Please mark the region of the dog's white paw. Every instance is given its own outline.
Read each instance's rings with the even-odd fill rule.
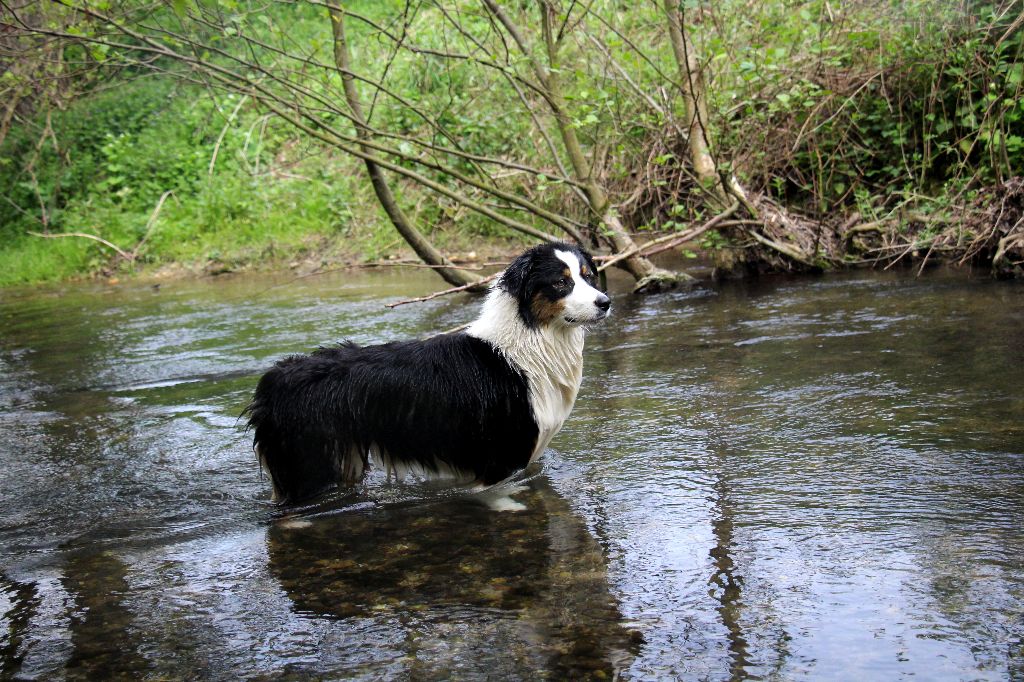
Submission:
[[[278,527],[286,529],[303,529],[311,527],[313,525],[311,521],[297,518],[288,518],[278,522]]]
[[[527,509],[526,505],[513,499],[512,496],[528,490],[528,486],[524,484],[521,483],[512,485],[500,485],[483,489],[478,491],[480,501],[493,511],[505,512],[510,511],[523,511]]]
[[[504,495],[510,497],[516,494],[527,491],[529,488],[526,483],[518,483],[513,485],[507,486],[500,489],[499,492]]]
[[[497,497],[489,497],[485,498],[485,502],[490,509],[500,512],[519,511],[524,511],[528,508],[525,504],[515,501],[507,493]]]

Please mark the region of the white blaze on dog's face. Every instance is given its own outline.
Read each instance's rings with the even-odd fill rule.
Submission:
[[[582,262],[578,254],[569,251],[555,250],[554,255],[566,266],[557,285],[558,292],[567,292],[560,300],[563,310],[561,316],[564,322],[575,325],[596,322],[607,316],[610,306],[610,298],[595,287],[597,274],[589,263]]]
[[[576,327],[596,322],[606,317],[610,308],[610,298],[597,289],[597,273],[592,259],[581,250],[570,245],[550,244],[534,248],[512,264],[502,281],[508,292],[518,299],[521,318],[529,328],[557,327]]]
[[[597,288],[598,280],[595,264],[587,253],[575,245],[547,243],[530,249],[512,262],[495,285],[493,295],[485,306],[480,319],[471,326],[470,333],[481,338],[495,340],[506,335],[509,328],[508,315],[516,315],[526,329],[572,329],[602,320],[607,317],[611,304],[609,297]]]

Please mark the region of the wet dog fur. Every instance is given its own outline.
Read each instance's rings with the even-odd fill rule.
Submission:
[[[569,415],[581,384],[585,326],[607,317],[611,299],[598,289],[596,267],[590,255],[575,245],[556,243],[533,247],[513,261],[490,289],[478,318],[463,332],[436,336],[430,339],[361,346],[349,342],[281,360],[261,378],[246,413],[259,460],[272,481],[275,500],[284,503],[300,502],[334,486],[358,483],[372,464],[397,473],[411,471],[427,475],[447,475],[485,485],[498,483],[526,466],[543,451]]]

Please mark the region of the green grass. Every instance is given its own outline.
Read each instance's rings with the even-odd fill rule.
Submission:
[[[358,174],[361,169],[337,160],[319,158],[293,167],[290,178],[221,173],[174,192],[163,205],[133,264],[118,257],[112,249],[87,238],[46,239],[28,235],[8,237],[0,251],[0,286],[59,280],[101,274],[122,276],[175,264],[197,271],[252,268],[280,268],[298,260],[327,264],[340,261],[373,261],[407,250]],[[70,202],[62,214],[64,232],[83,232],[101,237],[130,253],[143,238],[154,207],[124,201],[116,197],[90,195]],[[478,248],[481,237],[495,244],[522,242],[516,236],[472,217],[430,234],[441,247],[459,250]],[[424,216],[437,215],[439,210],[433,206]]]
[[[94,251],[82,240],[46,240],[30,237],[25,237],[5,245],[0,251],[0,286],[66,280],[90,271]]]

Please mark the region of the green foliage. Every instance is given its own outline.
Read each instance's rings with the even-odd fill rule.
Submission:
[[[747,185],[821,215],[838,208],[857,208],[864,215],[882,215],[905,197],[957,191],[1021,173],[1024,162],[1024,32],[1010,30],[1017,13],[987,4],[915,0],[893,3],[774,0],[767,2],[687,0],[679,7],[706,71],[711,146],[722,169],[735,171]],[[117,269],[110,250],[91,240],[29,238],[27,231],[88,231],[130,251],[143,237],[159,196],[172,191],[136,263],[153,266],[171,262],[241,264],[269,259],[304,258],[328,248],[377,258],[400,243],[375,204],[360,161],[270,116],[256,101],[155,75],[103,45],[71,42],[64,59],[119,67],[113,79],[90,77],[78,84],[83,95],[61,107],[41,106],[9,131],[0,148],[0,284]],[[490,167],[502,189],[584,223],[594,219],[573,190],[552,177],[562,172],[548,147],[562,145],[547,105],[527,84],[536,77],[527,61],[476,5],[366,1],[344,5],[371,20],[346,22],[359,91],[372,126],[406,139],[379,137],[408,157],[396,162],[492,207],[495,199],[407,158],[420,154],[474,178],[481,166],[461,156],[424,149],[417,140],[543,169],[540,176]],[[659,230],[682,229],[709,216],[688,173],[678,76],[660,4],[599,1],[571,7],[554,74],[563,86],[569,124],[615,204],[632,195],[639,180],[662,198],[656,206],[639,201],[633,224]],[[182,25],[210,46],[203,58],[243,71],[227,54],[287,68],[303,94],[288,94],[315,112],[318,124],[349,136],[355,131],[343,112],[340,75],[332,69],[332,31],[322,4],[275,2],[255,13],[243,0],[189,1],[153,6],[145,25]],[[442,244],[511,238],[509,229],[391,174],[401,204]],[[508,3],[511,12],[543,61],[536,3]],[[712,250],[730,246],[721,233],[710,232],[703,245]],[[188,21],[203,10],[224,26]],[[97,25],[68,26],[71,34],[93,35]],[[399,50],[377,27],[412,47]],[[274,87],[273,79],[255,70],[260,85]],[[168,59],[160,68],[171,71],[182,66]],[[70,22],[75,13],[64,12],[53,21]],[[169,40],[170,47],[187,52],[184,42]],[[288,62],[276,46],[299,58]]]
[[[95,189],[96,182],[109,174],[106,149],[112,137],[130,136],[145,128],[150,118],[168,105],[169,84],[149,82],[143,86],[109,91],[81,100],[67,110],[38,114],[30,124],[14,127],[0,148],[0,185],[7,200],[0,204],[0,234],[16,232],[27,226],[38,230],[43,224],[43,214],[52,228],[62,225],[62,214],[69,198],[82,196]]]
[[[138,256],[136,265],[219,262],[232,267],[272,258],[304,258],[326,237],[369,239],[370,232],[389,232],[364,194],[352,187],[351,159],[340,165],[332,157],[290,158],[296,146],[293,131],[243,106],[232,120],[231,113],[239,103],[238,96],[222,96],[215,100],[199,90],[173,88],[169,83],[150,81],[81,99],[64,111],[50,114],[58,148],[44,142],[33,169],[36,180],[15,161],[29,159],[35,148],[29,125],[18,129],[5,141],[0,180],[7,197],[0,229],[0,285],[68,278],[76,274],[122,268],[111,249],[91,240],[70,238],[45,240],[26,233],[42,230],[38,197],[43,197],[50,232],[83,232],[103,237],[129,252],[144,237],[151,215],[162,192],[172,190]],[[273,170],[275,159],[289,170],[280,176]],[[208,172],[215,148],[217,155],[213,173]]]
[[[786,201],[803,201],[808,208],[826,211],[837,205],[852,205],[859,190],[879,194],[948,192],[969,183],[992,183],[1021,172],[1024,167],[1024,125],[1021,68],[1024,33],[1010,29],[1019,13],[983,4],[963,5],[924,0],[882,6],[854,3],[839,6],[812,0],[793,4],[770,3],[742,19],[727,5],[719,10],[726,23],[705,42],[717,78],[712,92],[718,111],[730,112],[726,120],[716,119],[722,147],[753,180]]]

